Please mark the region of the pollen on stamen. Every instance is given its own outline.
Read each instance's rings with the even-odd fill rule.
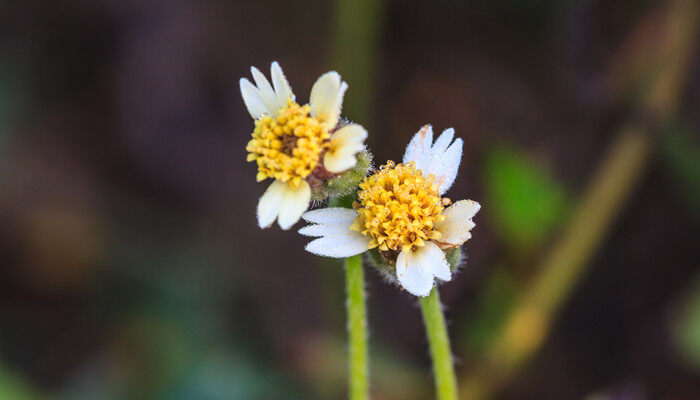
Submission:
[[[380,167],[379,171],[367,178],[359,185],[358,200],[353,206],[359,214],[350,228],[372,238],[370,246],[377,247],[382,251],[413,250],[425,245],[426,241],[440,238],[441,234],[433,229],[436,223],[445,219],[442,212],[449,199],[442,199],[439,194],[434,175],[423,176],[422,171],[415,168],[415,163],[397,164],[391,161]]]
[[[319,165],[321,154],[329,147],[330,135],[320,121],[310,115],[310,105],[302,106],[288,98],[286,107],[280,110],[276,119],[265,114],[255,122],[255,129],[246,147],[248,152],[247,161],[256,161],[258,168],[257,181],[271,178],[290,183],[295,188]]]

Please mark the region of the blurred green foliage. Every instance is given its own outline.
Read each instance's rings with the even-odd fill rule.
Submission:
[[[679,352],[688,363],[696,369],[700,371],[700,275],[692,287],[686,302],[682,307],[682,312],[675,326],[675,335],[676,347],[680,350]]]
[[[500,242],[504,244],[509,252],[509,258],[501,260],[504,264],[494,267],[487,275],[484,286],[480,288],[472,315],[461,328],[464,333],[464,344],[469,351],[479,353],[485,350],[491,345],[495,335],[500,330],[519,294],[521,285],[513,268],[528,263],[530,253],[538,248],[557,225],[562,222],[570,207],[567,195],[563,186],[552,177],[550,173],[533,158],[509,144],[500,144],[494,146],[487,152],[483,169],[486,194],[487,214],[496,230]]]
[[[242,357],[233,357],[229,354],[211,354],[192,366],[180,381],[160,398],[172,400],[187,399],[210,400],[239,399],[271,399],[275,398],[302,399],[306,397],[291,390],[282,379],[271,371],[258,365],[254,360]]]
[[[465,320],[466,324],[459,329],[464,334],[458,335],[465,341],[464,345],[471,352],[481,353],[491,345],[496,334],[503,324],[517,297],[519,287],[512,274],[502,266],[494,267],[484,282],[484,286],[480,288],[475,307],[469,319]]]
[[[700,216],[700,147],[692,135],[692,131],[685,123],[677,122],[667,129],[667,131],[661,137],[662,157],[675,183],[679,186],[686,204],[692,209],[696,216]]]
[[[570,206],[564,188],[552,178],[548,171],[538,164],[535,159],[507,145],[498,145],[487,151],[484,168],[484,181],[488,211],[486,215],[490,218],[502,241],[510,250],[518,252],[531,250],[540,245],[554,227],[561,222]]]
[[[16,376],[10,371],[0,366],[0,399],[27,400],[37,400],[42,398],[20,378]]]

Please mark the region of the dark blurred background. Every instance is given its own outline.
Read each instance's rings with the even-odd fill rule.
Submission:
[[[399,160],[411,135],[428,122],[438,131],[452,126],[465,143],[461,172],[448,197],[477,199],[483,206],[465,251],[467,262],[459,275],[441,288],[464,399],[700,399],[700,276],[698,252],[700,205],[700,81],[697,1],[670,1],[445,1],[155,1],[70,0],[59,2],[25,0],[0,4],[0,399],[339,399],[345,396],[345,332],[342,264],[303,252],[305,239],[293,232],[257,228],[254,209],[266,186],[255,182],[255,164],[245,163],[245,145],[254,126],[239,94],[238,81],[253,65],[268,73],[270,61],[280,61],[299,101],[304,102],[316,77],[334,68],[350,83],[343,115],[368,127],[376,161]],[[431,399],[432,385],[427,345],[415,298],[383,282],[375,271],[367,270],[373,399]]]

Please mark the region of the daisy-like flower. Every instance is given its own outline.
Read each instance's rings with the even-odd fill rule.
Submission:
[[[471,237],[470,230],[475,226],[472,219],[480,208],[479,203],[471,200],[462,200],[450,205],[451,201],[441,196],[447,191],[455,180],[461,159],[463,142],[458,138],[453,143],[454,129],[446,129],[433,144],[432,126],[426,125],[416,134],[407,147],[402,164],[396,165],[390,161],[361,183],[354,209],[329,208],[310,211],[303,214],[303,218],[312,224],[300,229],[301,234],[318,238],[307,244],[306,250],[315,254],[332,257],[348,257],[376,248],[380,253],[395,269],[395,276],[402,287],[416,296],[427,296],[433,287],[435,278],[445,281],[451,280],[451,269],[444,250],[458,248]]]
[[[311,91],[309,104],[303,106],[295,101],[295,97],[278,63],[274,61],[271,66],[272,85],[256,67],[250,67],[255,84],[244,78],[239,81],[243,99],[250,114],[255,121],[255,129],[246,148],[248,152],[247,161],[255,161],[258,167],[257,180],[262,181],[268,178],[275,179],[260,199],[257,209],[258,224],[262,228],[270,227],[277,219],[281,229],[289,229],[309,207],[313,192],[320,189],[325,182],[353,168],[357,163],[357,155],[364,150],[364,142],[368,132],[358,124],[339,125],[343,96],[348,87],[337,72],[329,72],[318,78]]]

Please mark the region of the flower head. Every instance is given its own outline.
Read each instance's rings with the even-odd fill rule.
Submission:
[[[268,178],[275,179],[260,200],[257,212],[259,227],[268,228],[276,219],[282,229],[289,229],[308,208],[314,192],[329,194],[324,185],[330,180],[356,167],[359,153],[364,150],[364,141],[367,136],[365,129],[356,124],[339,125],[343,96],[348,87],[337,72],[329,72],[321,76],[312,87],[309,104],[303,105],[298,104],[278,62],[273,62],[271,68],[272,85],[258,69],[250,67],[255,84],[244,78],[240,80],[240,89],[248,111],[255,121],[255,129],[246,148],[248,152],[247,160],[256,162],[258,169],[257,180],[262,181]]]
[[[422,171],[415,169],[415,161],[397,165],[390,161],[376,173],[361,183],[358,195],[359,202],[354,203],[354,207],[358,214],[351,229],[371,238],[370,245],[384,251],[410,250],[424,245],[426,240],[438,239],[442,235],[435,228],[435,224],[446,219],[442,214],[443,206],[449,203],[449,199],[441,199],[437,185],[433,183],[434,176],[423,177]]]
[[[306,249],[315,254],[333,257],[346,257],[376,248],[383,259],[387,260],[394,268],[394,275],[403,288],[417,296],[427,296],[434,285],[434,277],[446,282],[451,279],[451,270],[444,251],[459,247],[471,237],[470,230],[475,226],[472,219],[481,206],[472,200],[462,200],[450,205],[452,201],[442,196],[455,180],[462,154],[462,139],[454,139],[454,129],[446,129],[434,143],[432,129],[429,125],[424,127],[413,137],[406,150],[402,164],[397,165],[390,161],[361,183],[354,209],[330,208],[306,212],[302,217],[313,224],[300,229],[301,234],[318,237],[307,245]]]

